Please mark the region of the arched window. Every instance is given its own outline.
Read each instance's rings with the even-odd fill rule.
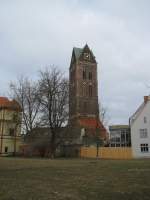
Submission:
[[[85,98],[86,94],[86,86],[84,84],[82,87],[82,96],[84,96]]]
[[[92,97],[92,85],[89,85],[89,97]]]
[[[87,79],[86,78],[86,71],[87,70],[83,69],[83,80]]]
[[[87,102],[85,102],[87,101],[83,102],[83,112],[86,113],[87,111]]]
[[[89,72],[89,80],[92,80],[92,72]]]

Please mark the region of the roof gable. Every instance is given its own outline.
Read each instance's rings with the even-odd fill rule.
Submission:
[[[96,63],[95,57],[92,51],[87,44],[86,44],[82,50],[81,54],[79,58],[80,60],[84,61],[93,62],[91,63]],[[88,56],[86,59],[86,54]]]
[[[71,64],[75,62],[76,61],[80,60],[82,61],[86,61],[96,63],[95,57],[93,53],[90,49],[87,44],[82,48],[80,48],[74,47],[72,53]],[[90,59],[85,59],[85,56],[83,55],[88,54],[90,55]]]
[[[130,124],[131,125],[135,122],[143,111],[145,107],[146,107],[149,102],[150,104],[150,101],[145,101],[147,102],[143,102],[138,108],[134,114],[129,118]]]

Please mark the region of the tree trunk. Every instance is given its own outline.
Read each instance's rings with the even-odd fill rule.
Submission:
[[[51,135],[50,146],[49,157],[52,159],[56,158],[55,157],[56,146],[55,143],[55,132],[52,128],[51,131]]]

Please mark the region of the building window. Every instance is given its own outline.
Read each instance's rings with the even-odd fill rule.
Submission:
[[[19,121],[18,114],[16,111],[13,115],[13,120],[14,122],[18,122]]]
[[[121,143],[121,147],[124,147],[127,146],[123,143],[122,145]]]
[[[147,119],[148,118],[144,117],[144,123],[147,123]]]
[[[129,133],[126,133],[126,142],[129,142],[130,141],[130,137]]]
[[[86,78],[86,71],[87,70],[83,69],[83,80],[87,79]]]
[[[89,72],[89,80],[92,80],[92,72]]]
[[[120,143],[121,139],[120,141],[120,137],[117,137],[116,140],[117,143]]]
[[[148,152],[149,150],[148,144],[142,144],[140,146],[141,148],[141,152],[145,153],[143,152]]]
[[[14,136],[15,134],[15,130],[11,128],[10,130],[9,128],[9,134],[10,136]]]
[[[111,143],[111,147],[115,147],[115,143]]]
[[[8,151],[8,147],[6,145],[5,149],[5,153],[9,152]]]
[[[89,85],[89,97],[92,97],[92,85]]]
[[[125,139],[125,134],[123,133],[121,133],[121,142],[125,142],[126,138]]]
[[[147,138],[148,136],[147,129],[140,129],[140,138]]]

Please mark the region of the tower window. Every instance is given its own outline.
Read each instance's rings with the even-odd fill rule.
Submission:
[[[89,72],[89,80],[92,80],[92,72]]]
[[[92,85],[89,85],[89,96],[92,97]]]
[[[85,81],[86,77],[86,71],[87,70],[83,69],[83,78]]]
[[[86,114],[87,108],[87,102],[83,102],[83,109]]]
[[[87,86],[83,85],[82,90],[82,94],[85,98],[86,94],[86,87]]]

